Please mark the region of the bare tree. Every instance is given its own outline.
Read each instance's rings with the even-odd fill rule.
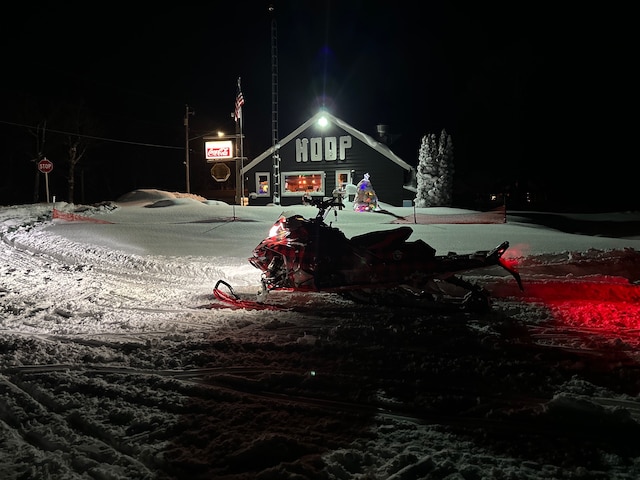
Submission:
[[[65,149],[67,165],[67,201],[74,204],[75,198],[76,175],[78,166],[87,156],[88,149],[95,144],[95,135],[98,128],[93,117],[88,112],[83,103],[68,103],[60,111],[60,122],[62,126],[60,130],[63,140],[63,144]]]
[[[48,118],[43,103],[37,98],[28,94],[23,95],[17,95],[13,100],[13,111],[15,116],[20,124],[28,127],[20,129],[20,134],[15,136],[12,140],[18,145],[21,152],[20,157],[25,159],[33,164],[33,171],[35,175],[33,189],[33,203],[39,202],[40,188],[40,182],[41,174],[37,167],[38,162],[45,157],[47,136]]]
[[[31,161],[37,164],[44,156],[46,137],[47,120],[45,119],[34,128],[29,130],[29,134],[34,137],[35,147],[35,155],[33,155]],[[41,174],[36,167],[35,170],[34,188],[33,197],[33,202],[35,203],[39,202],[40,179]]]
[[[75,189],[75,176],[76,166],[84,157],[87,149],[85,144],[80,139],[80,137],[69,135],[67,140],[68,166],[67,180],[68,190],[68,200],[70,203],[74,203]]]

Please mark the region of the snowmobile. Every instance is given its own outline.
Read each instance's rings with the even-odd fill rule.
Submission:
[[[357,302],[398,306],[415,305],[432,307],[443,306],[454,306],[465,310],[486,311],[491,308],[489,295],[484,289],[461,278],[460,273],[498,265],[509,271],[522,290],[522,283],[518,272],[501,259],[510,244],[506,241],[490,251],[480,251],[470,254],[457,254],[452,252],[437,256],[435,249],[421,239],[413,241],[408,240],[414,230],[407,225],[388,230],[370,232],[349,238],[340,230],[325,222],[326,216],[333,209],[335,216],[344,206],[340,197],[317,197],[305,196],[302,203],[315,206],[318,210],[316,218],[305,218],[298,214],[289,215],[282,213],[271,228],[269,235],[256,246],[248,262],[261,271],[262,291],[258,293],[258,302],[264,302],[269,291],[280,290],[299,292],[333,292]]]

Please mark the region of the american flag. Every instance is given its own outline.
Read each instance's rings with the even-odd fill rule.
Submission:
[[[237,83],[237,92],[235,104],[235,109],[234,116],[236,123],[240,120],[242,116],[242,107],[245,103],[240,84],[240,76]]]

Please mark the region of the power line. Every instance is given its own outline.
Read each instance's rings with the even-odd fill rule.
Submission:
[[[116,143],[157,148],[183,150],[184,146],[172,146],[155,144],[138,142],[129,141],[88,135],[84,135],[76,133],[52,129],[48,129],[48,132],[50,132],[67,135],[71,135],[79,137]],[[27,125],[6,121],[0,120],[0,123],[23,128],[34,129],[38,127]]]

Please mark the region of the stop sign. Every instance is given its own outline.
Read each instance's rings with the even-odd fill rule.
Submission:
[[[49,160],[45,158],[38,162],[38,170],[42,173],[50,173],[53,169],[53,163]]]

